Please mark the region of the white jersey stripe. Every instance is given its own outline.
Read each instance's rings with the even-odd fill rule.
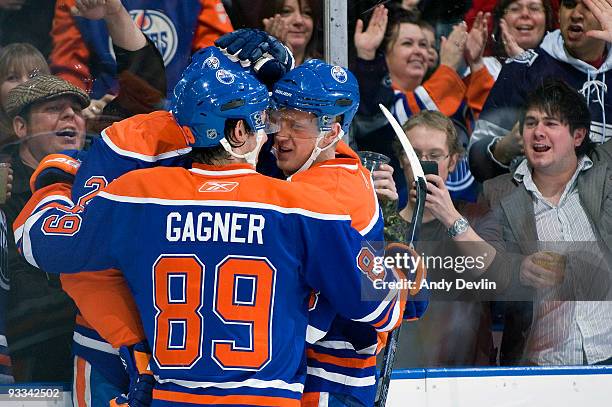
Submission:
[[[85,381],[85,392],[84,397],[86,405],[88,407],[92,406],[91,397],[91,366],[89,362],[85,361],[85,373],[84,371],[85,378],[84,383]]]
[[[380,328],[376,328],[378,332],[385,332],[391,330],[395,325],[400,317],[400,309],[401,303],[399,299],[396,302],[392,311],[392,316],[386,324]]]
[[[394,298],[398,294],[397,290],[391,290],[388,294],[384,301],[382,301],[376,309],[365,317],[358,319],[353,319],[354,321],[368,323],[376,319],[381,316]]]
[[[32,248],[31,241],[29,235],[29,231],[40,218],[47,212],[53,208],[47,208],[29,217],[23,226],[24,226],[22,240],[22,254],[29,263],[35,267],[39,268],[37,263],[34,258]],[[16,244],[19,245],[19,243],[15,235],[16,240]]]
[[[229,382],[202,382],[173,379],[162,379],[156,375],[155,377],[156,381],[161,384],[170,383],[189,388],[208,388],[231,389],[246,387],[256,388],[260,389],[271,388],[291,391],[299,393],[303,393],[304,385],[301,383],[288,383],[282,380],[270,380],[248,379],[243,381]]]
[[[39,202],[36,206],[32,212],[34,213],[37,209],[53,201],[61,201],[65,203],[69,206],[72,206],[72,201],[68,198],[62,195],[52,195],[47,197],[46,197]],[[22,237],[23,233],[25,224],[22,225],[14,231],[14,236],[16,244]]]
[[[255,174],[257,173],[254,169],[250,169],[242,168],[244,169],[224,170],[205,170],[197,168],[193,168],[188,171],[190,171],[197,174],[216,177],[221,176],[233,176],[238,175]]]
[[[359,377],[355,377],[342,374],[329,372],[324,369],[320,368],[312,367],[308,367],[306,372],[310,375],[316,376],[322,378],[326,380],[345,385],[349,386],[358,387],[366,387],[371,386],[375,384],[375,376]]]
[[[153,156],[138,153],[122,149],[113,143],[106,133],[106,129],[101,132],[103,142],[112,150],[119,155],[136,159],[147,162],[155,162],[163,159],[180,156],[189,153],[192,149],[189,147],[182,149],[175,150]]]
[[[313,344],[323,338],[326,334],[326,332],[318,329],[313,326],[309,325],[307,326],[306,335],[306,342],[310,344]]]
[[[296,214],[322,220],[343,221],[351,221],[350,215],[336,214],[327,214],[315,212],[300,208],[288,208],[275,205],[257,202],[232,201],[214,200],[177,200],[158,198],[147,198],[123,196],[111,194],[102,190],[97,196],[110,200],[120,202],[146,204],[153,204],[171,206],[218,206],[248,208],[270,210],[286,214]]]
[[[322,392],[320,393],[319,394],[319,400],[318,407],[329,407],[329,393],[327,392]]]
[[[352,171],[356,171],[358,169],[358,165],[356,164],[351,165],[347,164],[329,164],[327,165],[321,165],[320,168],[344,168]]]
[[[355,350],[353,345],[349,342],[343,341],[318,341],[315,345],[329,349],[350,350],[354,351],[358,354],[365,355],[375,355],[376,353],[377,345],[375,344],[366,348]]]
[[[373,185],[373,180],[370,174],[370,184],[372,187],[372,195],[373,195],[372,199],[374,200],[375,204],[375,208],[373,216],[368,225],[363,229],[358,232],[363,236],[364,236],[371,231],[371,229],[375,226],[379,219],[380,213],[378,198],[376,195],[376,192]]]
[[[118,349],[114,348],[108,343],[93,339],[81,334],[77,332],[73,332],[73,340],[80,345],[89,348],[115,355],[119,355]]]
[[[7,341],[6,336],[2,335],[0,335],[0,346],[2,346],[7,347],[8,345]]]

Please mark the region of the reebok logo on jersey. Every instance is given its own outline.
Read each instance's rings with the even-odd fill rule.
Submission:
[[[206,182],[200,187],[199,192],[229,192],[235,189],[239,184],[238,182]]]

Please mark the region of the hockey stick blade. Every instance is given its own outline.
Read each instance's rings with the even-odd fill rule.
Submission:
[[[416,193],[416,200],[411,221],[411,225],[408,236],[408,242],[410,246],[414,248],[414,242],[416,241],[422,220],[427,192],[427,185],[423,169],[417,156],[405,133],[393,115],[382,104],[378,104],[380,108],[395,132],[409,161],[415,182]],[[387,397],[390,385],[390,381],[397,350],[401,326],[389,333],[384,353],[380,379],[377,391],[375,407],[385,407]]]

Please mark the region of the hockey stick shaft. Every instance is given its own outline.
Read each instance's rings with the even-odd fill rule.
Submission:
[[[415,208],[412,214],[411,224],[408,235],[408,243],[412,248],[417,239],[423,215],[427,191],[427,187],[424,173],[418,158],[405,133],[395,118],[383,105],[379,105],[397,136],[410,163],[412,172],[415,180],[416,196]],[[398,347],[399,336],[401,331],[401,326],[389,334],[386,344],[376,398],[375,407],[385,407],[386,401],[388,394],[393,367]]]

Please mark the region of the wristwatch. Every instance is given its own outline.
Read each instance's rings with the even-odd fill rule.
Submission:
[[[451,227],[449,227],[447,231],[448,235],[451,239],[467,231],[469,227],[469,223],[466,218],[462,217],[455,221]]]

